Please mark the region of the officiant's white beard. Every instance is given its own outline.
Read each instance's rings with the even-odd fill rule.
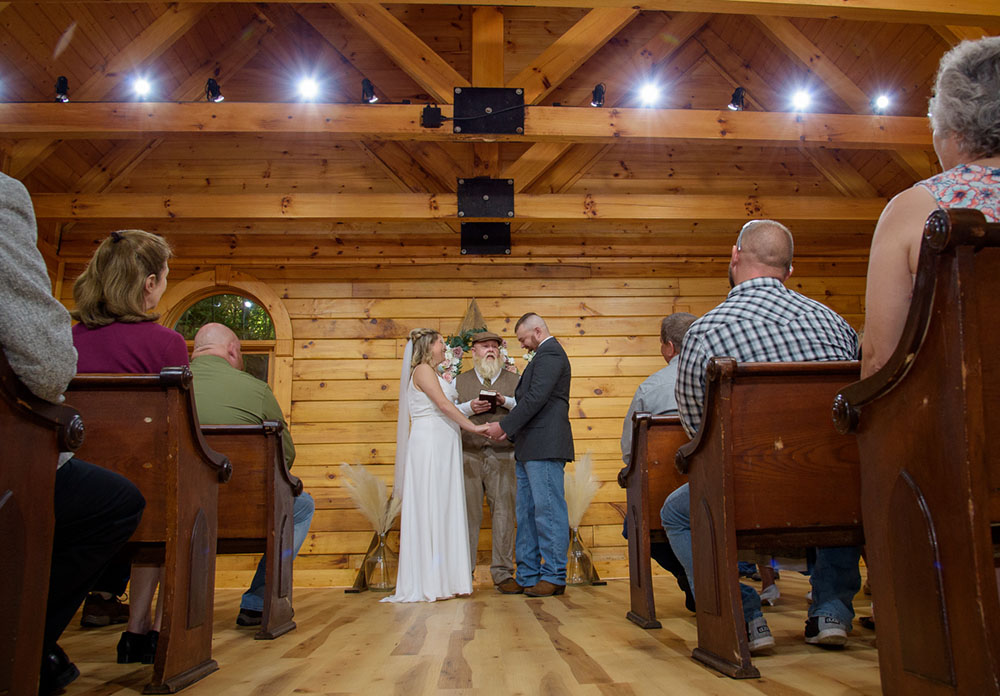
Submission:
[[[487,356],[480,358],[474,355],[473,359],[476,370],[483,378],[491,382],[498,376],[503,367],[500,360],[491,356]]]

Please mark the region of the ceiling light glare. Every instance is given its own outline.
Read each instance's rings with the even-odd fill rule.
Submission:
[[[319,86],[315,79],[308,77],[300,79],[298,86],[299,93],[302,99],[309,101],[313,100],[318,96]]]
[[[891,103],[890,97],[886,94],[882,94],[877,96],[873,103],[873,108],[876,113],[885,113],[888,109]]]
[[[656,85],[652,83],[646,83],[639,89],[639,95],[641,103],[645,106],[652,106],[658,103],[660,98],[660,88]]]
[[[803,111],[808,109],[811,103],[811,95],[804,90],[798,90],[793,96],[792,102],[793,106],[796,111]]]
[[[143,98],[147,97],[151,91],[151,84],[147,79],[140,77],[134,80],[133,87],[135,93],[138,97]]]

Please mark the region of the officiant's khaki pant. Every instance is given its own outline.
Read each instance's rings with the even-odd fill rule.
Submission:
[[[463,451],[464,475],[472,568],[475,569],[478,543],[483,514],[483,498],[484,492],[490,509],[492,524],[492,548],[491,571],[493,581],[496,585],[514,576],[514,545],[516,521],[515,507],[516,483],[514,454],[512,449],[497,450],[488,445],[479,450]]]

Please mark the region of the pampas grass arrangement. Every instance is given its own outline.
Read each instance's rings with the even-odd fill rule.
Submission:
[[[572,530],[579,527],[583,516],[593,499],[600,486],[593,474],[592,454],[588,452],[576,462],[575,469],[564,473],[565,496],[567,503],[569,525]]]
[[[344,487],[357,507],[373,526],[375,532],[381,536],[388,532],[400,511],[401,499],[395,495],[388,497],[386,484],[372,474],[362,465],[352,466],[346,463],[340,465]]]

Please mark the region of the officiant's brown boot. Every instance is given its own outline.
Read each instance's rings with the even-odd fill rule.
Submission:
[[[496,585],[498,591],[503,594],[520,594],[524,592],[524,588],[517,583],[515,579],[511,577],[504,580]]]
[[[565,590],[565,585],[557,585],[543,580],[531,587],[525,588],[524,593],[526,596],[537,597],[544,597],[558,595],[562,595]]]

